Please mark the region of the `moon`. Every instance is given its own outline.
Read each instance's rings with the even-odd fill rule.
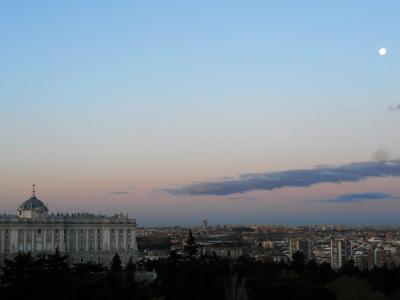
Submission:
[[[378,54],[381,56],[385,56],[387,53],[387,49],[385,48],[381,48],[378,50]]]

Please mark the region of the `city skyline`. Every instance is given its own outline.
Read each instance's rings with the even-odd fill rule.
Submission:
[[[0,6],[0,32],[2,43],[0,50],[0,135],[1,139],[0,190],[1,213],[15,213],[15,206],[29,198],[32,183],[37,185],[37,195],[52,212],[92,212],[112,215],[123,211],[136,218],[139,226],[162,225],[195,225],[206,217],[210,223],[269,224],[397,224],[400,208],[400,146],[398,135],[400,124],[400,97],[397,83],[400,67],[399,20],[397,16],[400,6],[396,1],[362,3],[306,1],[299,3],[254,1],[252,5],[233,1],[190,3],[176,1],[144,3],[123,1],[109,3],[68,1],[35,3],[5,1]],[[378,54],[381,47],[388,49],[384,56]]]

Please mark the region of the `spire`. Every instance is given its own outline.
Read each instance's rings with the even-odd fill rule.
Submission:
[[[36,184],[32,184],[32,197],[36,197],[35,191],[36,192],[35,190]]]

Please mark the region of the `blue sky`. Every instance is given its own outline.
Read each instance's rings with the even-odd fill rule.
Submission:
[[[37,183],[50,208],[61,210],[100,210],[111,213],[115,210],[131,211],[144,224],[194,222],[210,214],[216,222],[252,222],[259,211],[275,211],[278,217],[272,221],[283,223],[297,219],[314,221],[308,214],[316,209],[314,200],[304,206],[304,215],[293,218],[299,211],[291,203],[304,198],[311,188],[296,190],[296,196],[286,195],[285,191],[244,194],[241,202],[215,198],[184,196],[174,197],[158,190],[247,173],[260,173],[312,168],[321,164],[339,165],[370,160],[376,150],[384,149],[393,160],[400,156],[398,133],[400,126],[400,111],[388,110],[400,103],[398,84],[400,65],[399,17],[400,2],[394,1],[200,1],[1,1],[0,6],[0,138],[0,187],[5,195],[0,200],[4,211],[13,212],[16,203],[23,200],[33,182]],[[347,193],[379,192],[395,194],[399,181],[379,182],[375,189],[357,184],[311,189],[314,198],[328,198]],[[391,201],[376,219],[384,222],[387,212],[400,211],[400,206]],[[246,203],[246,197],[255,197],[247,214],[238,219],[237,214]],[[379,47],[386,47],[389,53],[383,57],[376,55]],[[111,194],[128,186],[136,187],[124,194]],[[332,209],[320,207],[322,213],[332,214]],[[153,214],[160,207],[166,215]],[[218,213],[210,212],[218,204]]]

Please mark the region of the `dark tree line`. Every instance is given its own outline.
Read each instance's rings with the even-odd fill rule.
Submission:
[[[167,259],[145,262],[145,269],[156,271],[158,277],[154,282],[146,283],[135,280],[135,273],[138,267],[132,260],[126,266],[122,266],[119,256],[115,255],[110,266],[105,266],[93,263],[82,263],[71,266],[67,264],[66,258],[57,251],[53,254],[34,257],[30,254],[20,253],[13,259],[6,259],[1,267],[0,282],[0,299],[24,299],[30,297],[46,299],[126,299],[188,300],[213,299],[239,300],[284,299],[400,299],[400,268],[389,269],[385,266],[368,271],[361,271],[355,266],[353,261],[348,261],[339,271],[333,271],[329,264],[318,264],[314,261],[306,262],[302,253],[295,253],[292,263],[265,263],[245,257],[234,260],[214,256],[178,255],[173,251]]]
[[[0,299],[25,299],[29,297],[44,299],[118,299],[128,297],[131,299],[149,299],[150,297],[140,283],[135,283],[135,276],[136,266],[132,260],[123,268],[120,257],[116,254],[113,258],[111,265],[107,267],[101,264],[97,264],[92,262],[75,264],[71,266],[67,263],[67,257],[62,255],[57,251],[53,254],[48,254],[34,257],[29,253],[19,253],[14,259],[5,259],[1,268],[0,281]]]

